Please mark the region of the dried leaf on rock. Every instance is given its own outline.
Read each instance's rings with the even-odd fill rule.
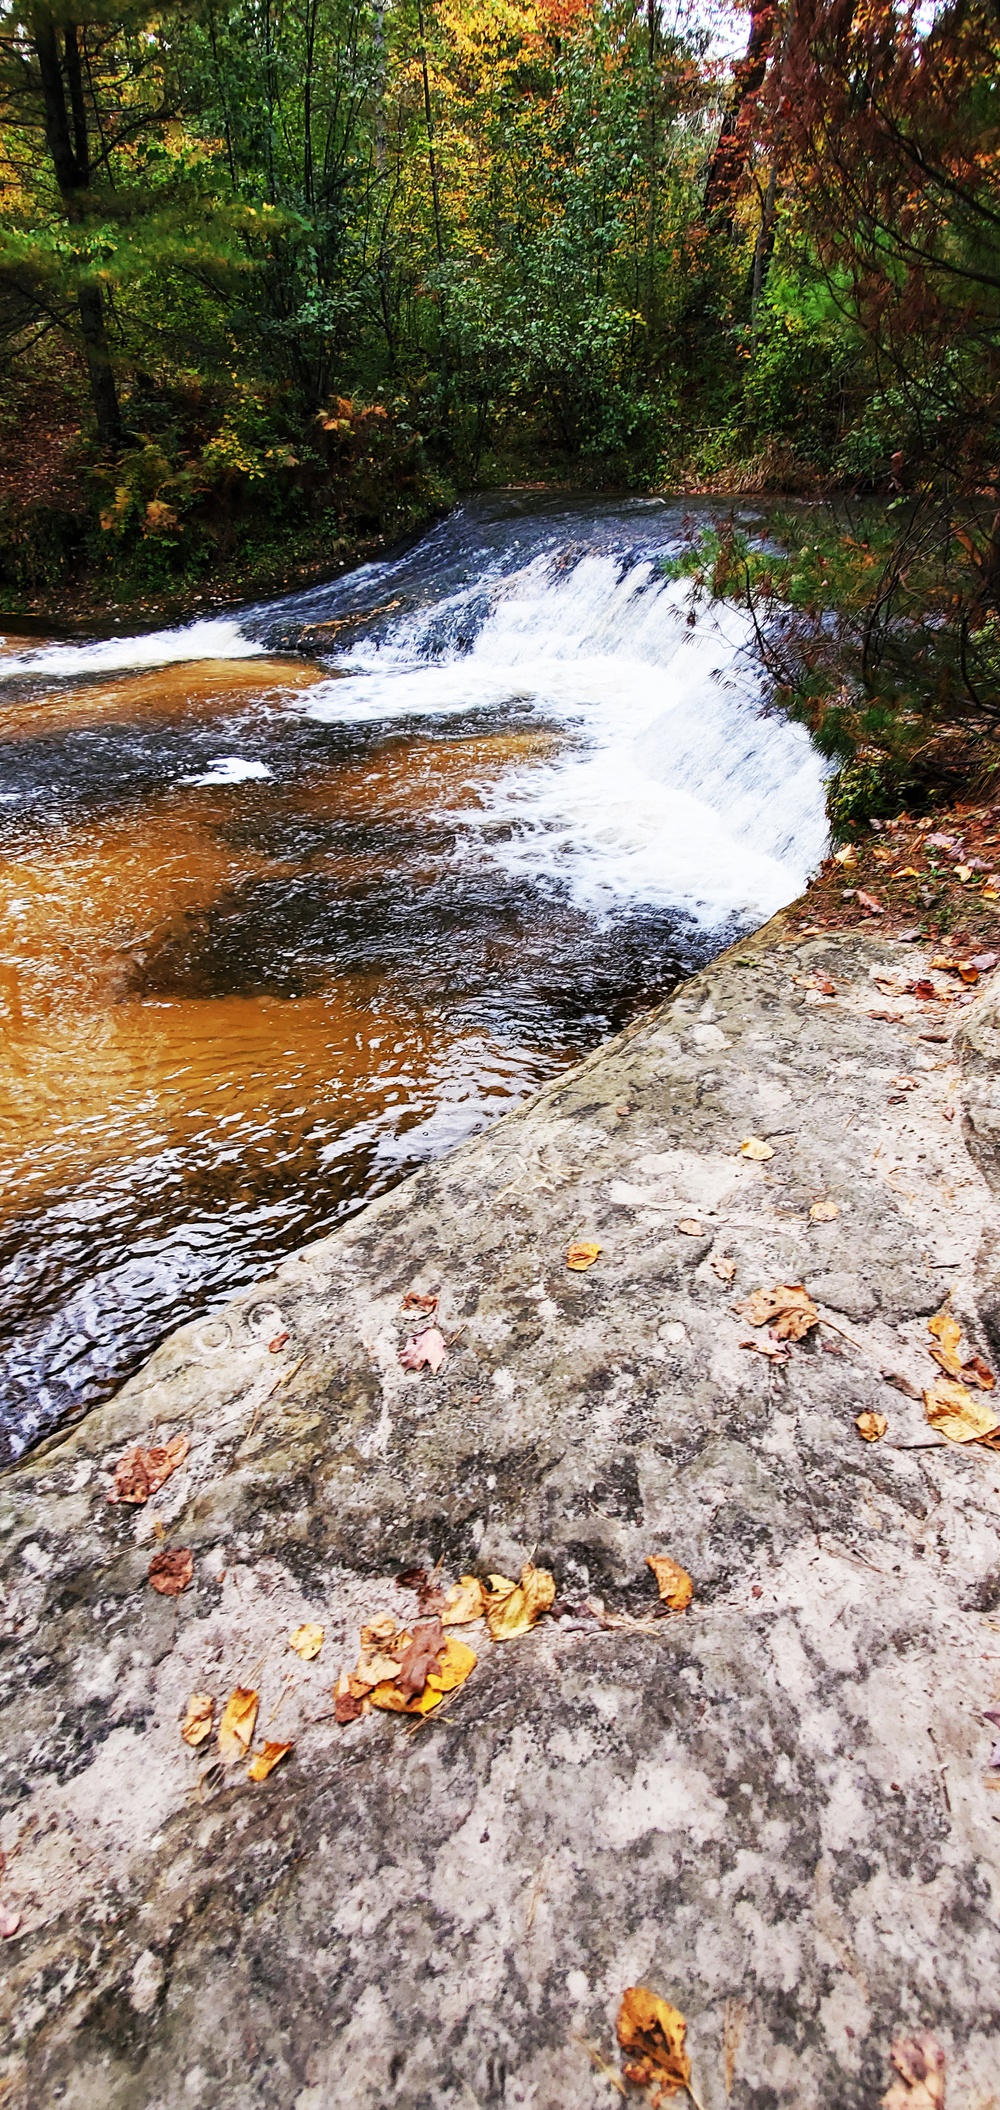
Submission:
[[[401,1307],[404,1312],[415,1311],[430,1314],[436,1310],[439,1302],[438,1296],[433,1294],[422,1294],[411,1290],[403,1297]]]
[[[885,1434],[888,1427],[887,1418],[880,1413],[867,1410],[856,1417],[855,1425],[862,1438],[868,1442],[876,1442]]]
[[[259,1695],[255,1690],[237,1687],[230,1695],[220,1720],[218,1735],[219,1754],[225,1763],[232,1763],[246,1756],[252,1743],[259,1704]]]
[[[645,1987],[629,1987],[623,1994],[617,2019],[618,2042],[627,2056],[624,2068],[626,2078],[638,2085],[655,2085],[665,2095],[688,2089],[691,2070],[690,2061],[684,2049],[686,2019],[667,2002]]]
[[[735,1308],[755,1327],[770,1325],[778,1340],[802,1340],[819,1322],[819,1313],[807,1289],[801,1284],[778,1284],[771,1291],[757,1290]]]
[[[983,1390],[993,1390],[996,1385],[996,1376],[982,1358],[974,1355],[961,1365],[961,1378],[967,1384],[974,1385]]]
[[[410,1635],[404,1631],[399,1637],[400,1647],[399,1654],[384,1651],[362,1652],[355,1670],[351,1675],[352,1690],[359,1693],[369,1691],[387,1679],[394,1682],[399,1670],[400,1657],[410,1641]]]
[[[408,1337],[398,1357],[401,1367],[415,1372],[426,1366],[436,1375],[446,1359],[446,1344],[443,1336],[437,1326],[432,1326],[419,1333]]]
[[[938,995],[935,985],[927,978],[921,978],[914,981],[909,987],[908,992],[914,995],[921,1001],[929,1001],[935,999]]]
[[[183,1739],[191,1748],[197,1748],[211,1735],[214,1701],[211,1695],[196,1692],[189,1697],[186,1714],[180,1732]]]
[[[555,1579],[549,1571],[536,1568],[530,1562],[523,1565],[518,1585],[502,1575],[490,1575],[489,1580],[490,1594],[486,1604],[486,1619],[491,1636],[496,1641],[507,1640],[529,1632],[542,1612],[546,1611],[555,1600]]]
[[[694,1593],[693,1580],[685,1569],[668,1556],[653,1556],[646,1556],[646,1564],[653,1573],[661,1601],[673,1611],[682,1611],[691,1603]]]
[[[486,1593],[479,1579],[470,1575],[463,1575],[447,1593],[440,1616],[444,1625],[454,1625],[472,1622],[484,1616],[487,1602]]]
[[[145,1504],[151,1494],[157,1492],[176,1469],[182,1464],[190,1449],[190,1437],[182,1432],[165,1445],[146,1448],[135,1445],[126,1450],[115,1466],[113,1486],[106,1497],[109,1503]]]
[[[870,913],[880,915],[884,913],[884,906],[875,897],[863,890],[859,889],[856,896],[859,903]]]
[[[428,1582],[428,1573],[426,1567],[421,1566],[406,1570],[396,1575],[394,1579],[397,1588],[418,1590]]]
[[[342,1671],[334,1689],[334,1715],[337,1723],[343,1725],[360,1717],[364,1710],[365,1702],[363,1697],[355,1694],[351,1689],[350,1676],[346,1671]]]
[[[264,1781],[274,1769],[294,1748],[294,1743],[267,1741],[252,1758],[247,1769],[247,1777],[256,1782]]]
[[[435,1618],[415,1623],[411,1640],[400,1658],[395,1683],[405,1699],[410,1699],[420,1694],[427,1682],[428,1674],[437,1667],[437,1661],[446,1643],[441,1621]]]
[[[762,1138],[751,1136],[744,1139],[740,1147],[740,1155],[755,1162],[765,1162],[774,1156],[774,1147]]]
[[[303,1661],[311,1661],[319,1654],[324,1638],[324,1628],[318,1624],[306,1623],[297,1627],[289,1636],[289,1647],[300,1656]]]
[[[148,1580],[155,1591],[166,1596],[177,1596],[191,1583],[194,1567],[193,1554],[188,1549],[174,1549],[156,1554],[151,1560],[148,1571]]]
[[[688,1236],[703,1236],[704,1227],[698,1220],[691,1218],[686,1218],[678,1221],[676,1228],[681,1233]]]
[[[396,1623],[392,1615],[384,1614],[369,1622],[360,1629],[360,1640],[362,1648],[373,1648],[387,1642],[391,1642],[397,1633]]]
[[[0,1907],[0,1940],[12,1939],[17,1933],[21,1925],[21,1914],[9,1908]]]
[[[788,1363],[790,1359],[790,1349],[776,1339],[770,1332],[765,1338],[758,1340],[747,1340],[739,1343],[740,1349],[756,1353],[776,1365],[781,1366]]]
[[[397,1680],[383,1682],[370,1693],[371,1705],[383,1710],[424,1716],[438,1705],[445,1695],[465,1682],[478,1660],[474,1651],[451,1634],[445,1641],[444,1648],[434,1668],[429,1671],[422,1691],[412,1696],[403,1693]]]
[[[728,1284],[733,1281],[736,1271],[736,1261],[729,1255],[714,1255],[709,1263],[713,1271],[721,1281]]]
[[[977,1441],[996,1434],[1000,1426],[994,1411],[975,1398],[962,1383],[943,1378],[924,1392],[925,1411],[928,1422],[951,1441],[958,1443]]]
[[[946,1307],[928,1320],[928,1331],[936,1338],[938,1345],[929,1351],[949,1377],[958,1378],[961,1371],[961,1358],[958,1351],[962,1333],[961,1324]]]
[[[584,1271],[592,1266],[601,1253],[601,1246],[595,1241],[578,1240],[570,1243],[566,1255],[566,1266],[572,1271]]]
[[[917,1080],[908,1075],[899,1075],[891,1079],[891,1084],[896,1091],[907,1092],[918,1089]]]
[[[914,2038],[896,2038],[891,2049],[891,2060],[900,2077],[894,2081],[882,2099],[882,2110],[945,2110],[945,2054],[937,2040],[929,2030]]]
[[[810,1208],[809,1214],[812,1221],[817,1222],[826,1222],[835,1220],[839,1215],[839,1204],[829,1199],[816,1202]]]

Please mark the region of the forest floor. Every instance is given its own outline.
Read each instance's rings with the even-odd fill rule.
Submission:
[[[0,2084],[5,2110],[57,2100],[68,2110],[160,2110],[179,2101],[229,2110],[462,2110],[506,2101],[545,2110],[595,2110],[630,2090],[615,2037],[627,1988],[645,1985],[686,2019],[691,2099],[708,2110],[895,2110],[995,2107],[1000,2011],[992,1963],[1000,1933],[1000,1749],[1000,1465],[994,1372],[1000,1355],[1000,1012],[988,890],[950,870],[938,890],[961,906],[963,947],[906,932],[907,890],[875,909],[893,883],[878,848],[922,870],[915,828],[884,835],[590,1058],[224,1306],[173,1334],[118,1396],[0,1478],[2,1615]],[[987,815],[939,831],[988,847]]]

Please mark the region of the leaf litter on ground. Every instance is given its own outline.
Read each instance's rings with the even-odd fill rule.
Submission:
[[[745,1317],[754,1328],[768,1326],[778,1341],[800,1341],[820,1323],[820,1314],[808,1290],[801,1284],[779,1284],[771,1291],[757,1290],[735,1307],[738,1314]]]

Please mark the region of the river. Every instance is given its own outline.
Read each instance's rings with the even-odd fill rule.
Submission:
[[[109,1395],[173,1325],[207,1307],[500,1113],[671,988],[683,973],[795,896],[826,848],[822,764],[803,730],[766,711],[740,612],[689,609],[687,586],[664,579],[663,560],[682,546],[694,509],[655,501],[579,501],[507,494],[466,504],[409,549],[307,593],[145,636],[0,648],[0,1456],[15,1456],[58,1422]],[[295,651],[305,627],[319,658]]]

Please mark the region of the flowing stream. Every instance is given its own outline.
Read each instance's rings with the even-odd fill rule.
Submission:
[[[465,506],[408,550],[306,594],[145,636],[0,648],[0,1455],[15,1455],[57,1421],[106,1397],[174,1324],[220,1300],[427,1159],[472,1133],[669,989],[680,975],[796,895],[825,850],[823,765],[802,730],[766,713],[740,613],[690,609],[687,586],[664,578],[663,560],[681,546],[692,511],[661,502],[577,502],[506,495]]]

